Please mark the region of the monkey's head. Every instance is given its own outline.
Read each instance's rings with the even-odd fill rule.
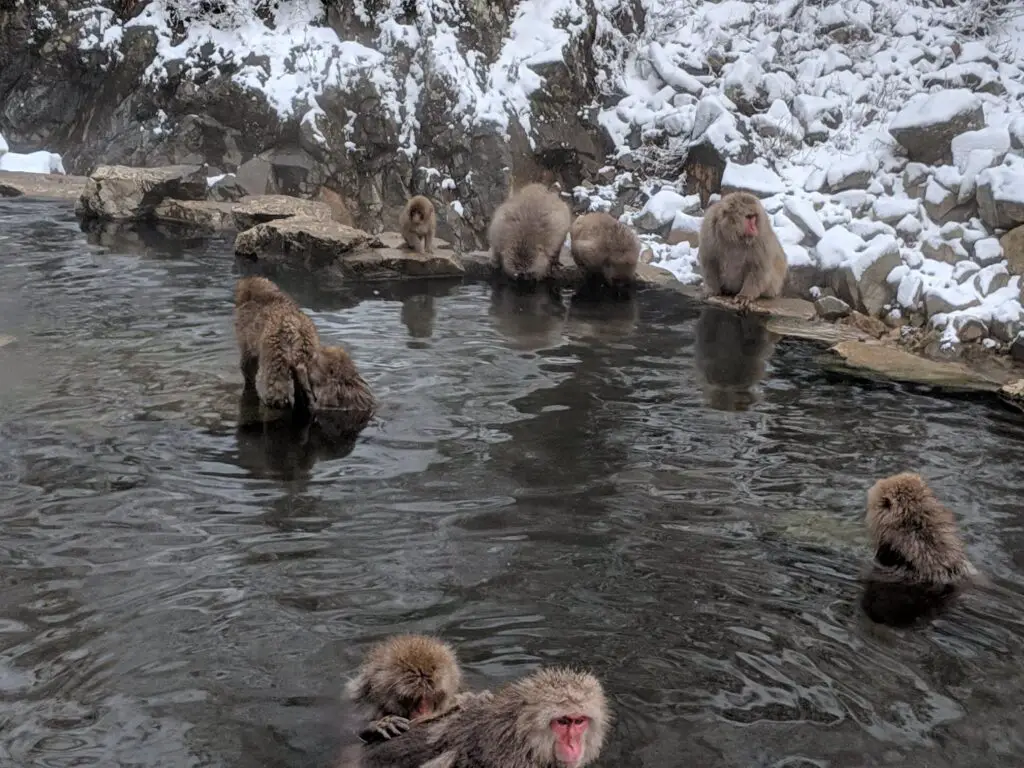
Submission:
[[[435,638],[419,635],[404,635],[390,638],[372,648],[356,677],[347,684],[346,691],[352,700],[373,710],[373,718],[395,715],[412,719],[426,716],[447,709],[462,685],[461,671],[454,650],[447,644]]]
[[[718,233],[724,239],[736,242],[752,240],[766,233],[770,226],[764,208],[756,196],[743,192],[735,192],[727,195],[718,203],[719,207]]]
[[[234,300],[236,307],[247,302],[254,301],[260,302],[278,298],[283,295],[277,285],[268,279],[260,276],[248,276],[238,280],[235,287]]]
[[[322,346],[317,351],[316,363],[311,374],[311,379],[315,389],[319,385],[349,381],[358,376],[358,372],[350,356],[343,348],[336,346]]]
[[[571,768],[580,768],[596,760],[603,746],[609,720],[609,714],[603,688],[599,680],[593,674],[561,668],[541,670],[511,685],[511,694],[520,701],[520,717],[531,736],[529,747],[539,765],[555,764]]]

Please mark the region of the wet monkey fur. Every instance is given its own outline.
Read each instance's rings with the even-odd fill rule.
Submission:
[[[319,344],[318,332],[311,319],[302,312],[297,303],[268,279],[257,276],[242,277],[236,284],[234,293],[235,313],[235,330],[246,389],[254,387],[262,404],[272,408],[294,408],[298,411],[310,412],[316,407],[315,397],[310,381],[310,372]]]
[[[571,213],[568,205],[555,193],[538,183],[530,183],[511,195],[495,211],[488,232],[493,264],[500,269],[511,279],[521,281],[539,281],[548,277],[553,264],[557,261],[571,222]]]
[[[412,724],[407,733],[400,737],[365,746],[362,768],[581,768],[595,761],[603,748],[610,717],[603,689],[597,678],[588,673],[556,668],[541,670],[501,688],[489,696],[477,696],[439,716]]]
[[[601,276],[607,284],[614,286],[629,284],[634,280],[642,244],[634,231],[606,212],[592,212],[580,216],[573,221],[570,230],[572,258],[585,274]]]
[[[323,346],[318,349],[309,377],[311,385],[316,397],[316,418],[323,428],[340,433],[355,433],[363,429],[374,415],[376,408],[376,400],[367,383],[359,373],[349,354],[343,348],[336,346]]]
[[[861,604],[868,616],[876,622],[897,626],[907,626],[918,620],[936,615],[948,605],[964,587],[978,579],[978,572],[966,557],[952,512],[939,501],[919,474],[904,472],[879,480],[868,491],[866,522],[875,550],[874,562],[866,579]]]
[[[742,307],[761,297],[770,298],[780,295],[785,282],[788,266],[784,250],[773,230],[765,209],[756,196],[743,192],[735,192],[726,195],[708,209],[701,226],[698,257],[706,294],[735,296]]]
[[[399,224],[401,233],[409,247],[420,254],[433,253],[433,242],[436,232],[436,212],[433,204],[426,196],[418,195],[410,199],[399,216]]]

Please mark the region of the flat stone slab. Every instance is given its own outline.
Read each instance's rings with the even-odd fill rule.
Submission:
[[[144,220],[152,217],[155,209],[160,203],[168,199],[185,200],[205,200],[208,193],[206,171],[203,166],[181,165],[146,168],[116,165],[100,166],[90,175],[76,204],[76,214],[83,219],[118,220]]]
[[[1000,391],[1000,383],[959,363],[934,361],[885,344],[857,341],[843,341],[831,348],[851,370],[871,372],[885,378],[905,382],[924,384],[952,390],[995,392]]]
[[[329,268],[339,259],[378,240],[365,231],[346,226],[330,219],[320,220],[303,216],[292,216],[260,224],[239,233],[235,241],[234,249],[237,256],[274,264],[302,267],[313,271]]]
[[[88,177],[57,174],[45,174],[5,171],[0,171],[0,197],[25,197],[66,201],[79,199],[88,181]]]
[[[200,230],[214,232],[235,230],[235,212],[236,203],[207,201],[185,201],[168,199],[159,204],[154,211],[154,216],[160,221],[171,222],[184,225]]]
[[[817,316],[817,312],[813,303],[797,298],[776,298],[772,299],[759,299],[750,303],[749,308],[752,313],[780,318],[784,317],[808,321],[814,320]],[[710,296],[705,299],[706,303],[728,309],[737,309],[737,304],[734,298],[722,296]]]
[[[345,279],[358,280],[389,280],[407,278],[462,277],[465,273],[465,269],[456,255],[450,251],[443,251],[435,247],[434,254],[418,254],[410,249],[400,248],[367,248],[358,250],[336,260],[330,267],[330,272]]]
[[[1024,379],[1019,379],[1003,386],[1000,390],[1000,394],[1013,402],[1024,404]],[[0,341],[1,346],[3,341]]]
[[[332,210],[326,203],[283,195],[256,195],[234,204],[235,227],[241,231],[263,223],[296,216],[300,216],[319,221],[327,221],[332,219]]]

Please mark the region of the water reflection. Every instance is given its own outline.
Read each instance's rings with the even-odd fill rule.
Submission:
[[[697,321],[695,335],[695,359],[706,401],[712,408],[728,411],[745,411],[760,400],[757,384],[765,377],[767,361],[773,353],[776,337],[768,331],[763,320],[752,313],[741,313],[717,307],[703,307]]]
[[[489,312],[500,332],[518,348],[525,351],[534,351],[557,345],[560,339],[565,322],[565,307],[559,290],[548,284],[517,283],[502,281],[491,287],[491,303]]]
[[[579,337],[615,341],[627,338],[634,332],[639,318],[639,308],[635,290],[612,289],[599,282],[590,281],[583,286],[572,295],[569,304],[566,333],[571,337]]]

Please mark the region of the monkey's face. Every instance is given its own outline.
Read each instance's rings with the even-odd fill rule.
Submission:
[[[619,289],[627,287],[632,282],[634,273],[634,268],[631,264],[611,262],[604,265],[602,269],[604,277],[607,283],[612,286]]]
[[[767,226],[767,218],[763,207],[757,198],[747,193],[735,193],[722,202],[723,210],[720,228],[720,234],[727,239],[736,240],[750,241],[765,233]]]
[[[578,713],[571,713],[552,719],[549,725],[554,737],[554,753],[558,762],[570,768],[580,765],[585,753],[587,732],[590,727],[590,716]]]

